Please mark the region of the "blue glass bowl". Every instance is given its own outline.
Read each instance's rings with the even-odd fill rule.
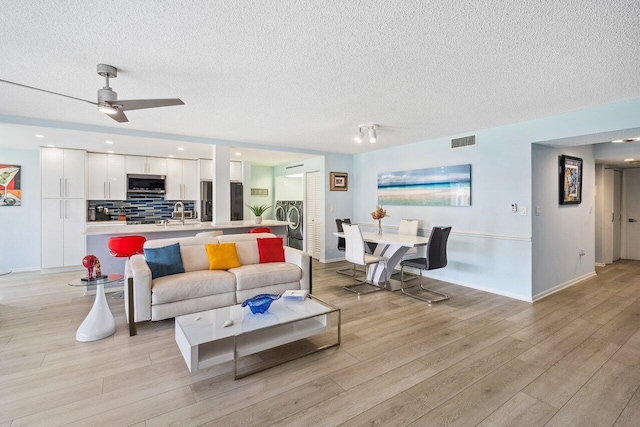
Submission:
[[[242,307],[249,306],[251,312],[255,314],[260,313],[264,313],[268,310],[270,306],[273,301],[278,299],[282,296],[279,294],[259,294],[255,296],[246,300],[242,303]]]

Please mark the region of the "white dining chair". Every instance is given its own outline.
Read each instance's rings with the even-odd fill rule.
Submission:
[[[419,224],[419,220],[401,219],[400,226],[399,224],[398,234],[405,235],[417,236],[418,232]],[[416,258],[418,255],[418,247],[412,247],[404,254],[402,259],[404,260],[412,258]]]
[[[360,229],[358,225],[351,225],[343,224],[346,245],[345,250],[345,259],[355,265],[361,265],[365,267],[365,274],[364,278],[356,278],[357,283],[353,285],[344,286],[345,290],[361,295],[386,289],[387,282],[382,286],[369,282],[366,279],[369,267],[375,264],[380,264],[386,270],[387,266],[385,258],[373,255],[367,254],[365,250],[365,243]]]

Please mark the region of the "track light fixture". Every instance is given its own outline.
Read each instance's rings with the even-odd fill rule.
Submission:
[[[358,133],[354,138],[355,142],[361,143],[364,138],[364,134],[363,129],[368,129],[368,137],[370,143],[377,143],[377,133],[376,131],[379,127],[379,125],[371,123],[371,124],[360,125],[358,129]]]

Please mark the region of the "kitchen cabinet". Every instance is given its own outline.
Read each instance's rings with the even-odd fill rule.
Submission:
[[[198,192],[197,160],[167,159],[166,190],[165,200],[195,200],[199,199]]]
[[[167,159],[154,157],[132,156],[125,156],[125,169],[127,174],[139,174],[162,175],[167,175]]]
[[[84,199],[72,199],[53,198],[41,200],[42,214],[42,262],[41,268],[55,268],[81,265],[85,252],[85,238],[84,234],[86,203]]]
[[[62,198],[85,199],[85,151],[79,150],[55,148],[41,148],[41,198]]]
[[[88,183],[87,198],[90,200],[126,200],[126,186],[125,157],[121,155],[93,153],[88,153],[87,157],[88,169]]]
[[[204,180],[213,181],[213,160],[203,159],[199,159],[200,165],[200,180]]]
[[[236,161],[231,161],[230,164],[230,181],[233,182],[242,182],[242,162]]]

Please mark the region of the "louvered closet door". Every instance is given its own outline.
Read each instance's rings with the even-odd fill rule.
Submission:
[[[310,172],[306,174],[306,206],[305,213],[307,220],[305,243],[306,243],[306,250],[312,258],[319,259],[321,254],[321,208],[320,204],[321,200],[321,182],[320,171]]]

